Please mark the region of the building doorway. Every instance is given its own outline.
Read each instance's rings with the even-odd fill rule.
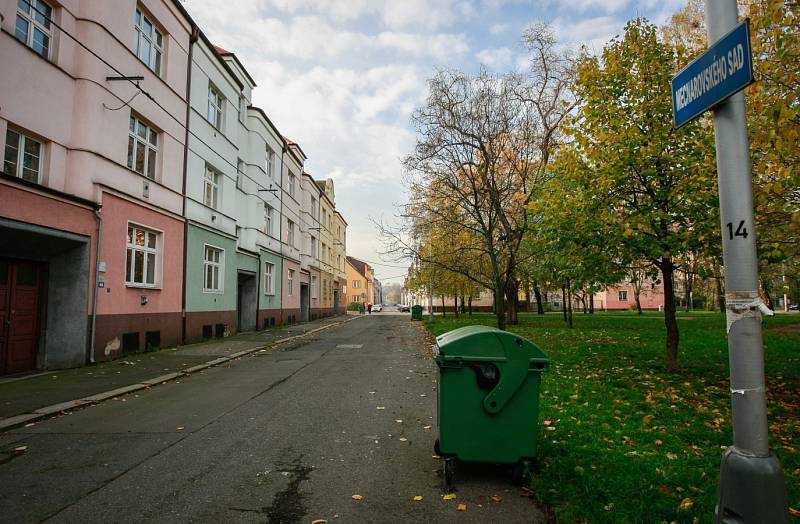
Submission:
[[[237,272],[237,332],[255,331],[256,327],[257,309],[257,279],[255,273]]]
[[[333,308],[334,314],[338,314],[340,313],[339,308],[339,292],[336,288],[333,291]]]
[[[309,307],[310,303],[309,296],[309,285],[301,282],[300,287],[300,317],[301,322],[307,322],[309,319]]]
[[[42,277],[42,264],[28,261],[0,258],[0,375],[16,373],[37,369],[37,362],[40,315],[40,301]]]

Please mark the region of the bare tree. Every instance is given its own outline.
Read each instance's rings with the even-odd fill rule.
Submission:
[[[456,273],[464,275],[476,283],[493,291],[498,328],[505,329],[507,312],[511,304],[510,322],[516,322],[515,306],[519,283],[517,268],[530,254],[520,252],[520,248],[535,219],[530,208],[548,174],[548,165],[558,141],[561,122],[575,104],[569,97],[573,62],[568,54],[556,52],[552,31],[546,25],[536,25],[527,30],[522,40],[531,54],[530,71],[504,75],[493,75],[484,70],[474,76],[458,71],[441,71],[429,80],[429,96],[425,104],[412,115],[412,123],[418,134],[414,150],[403,160],[410,199],[403,212],[406,227],[398,231],[382,226],[382,233],[389,251],[396,255],[417,257]],[[429,241],[432,253],[421,253],[419,247]]]

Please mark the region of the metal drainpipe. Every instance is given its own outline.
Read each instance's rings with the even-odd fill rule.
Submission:
[[[102,219],[99,209],[94,211],[97,224],[96,252],[95,263],[95,273],[92,310],[91,331],[91,340],[89,354],[87,359],[89,364],[95,364],[96,333],[97,301],[98,301],[100,277],[99,265],[100,261],[100,250],[102,238]]]
[[[281,251],[282,260],[284,260],[282,254],[283,244],[282,235],[283,211],[283,179],[282,179],[284,163],[283,158],[287,150],[287,145],[282,136],[283,145],[280,164],[279,175],[281,179],[279,186],[279,196],[280,212],[279,229],[278,234]],[[281,273],[281,286],[280,309],[280,315],[282,324],[284,320],[283,315],[283,289],[283,276],[286,269],[282,262]]]
[[[182,308],[181,331],[181,343],[186,344],[186,332],[187,328],[186,324],[187,280],[188,246],[188,221],[186,217],[186,191],[188,172],[189,130],[191,103],[191,88],[193,52],[195,44],[199,37],[199,31],[198,27],[193,25],[189,48],[187,73],[186,96],[187,107],[186,112],[184,156],[183,161],[182,200],[182,217],[184,221],[183,242],[183,271],[181,287],[182,287]]]

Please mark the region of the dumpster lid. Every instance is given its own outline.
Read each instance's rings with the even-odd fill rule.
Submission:
[[[539,362],[545,362],[549,361],[547,354],[540,348],[532,342],[516,334],[498,329],[494,327],[479,325],[474,325],[455,329],[437,337],[437,354],[443,359],[459,359],[468,360],[472,357],[492,357],[504,361],[506,357],[506,350],[517,351],[521,350],[526,352],[529,359]]]

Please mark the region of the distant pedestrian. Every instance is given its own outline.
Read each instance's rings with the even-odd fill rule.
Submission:
[[[371,315],[372,308],[372,304],[370,303],[368,303],[367,306],[367,310],[369,315]]]

